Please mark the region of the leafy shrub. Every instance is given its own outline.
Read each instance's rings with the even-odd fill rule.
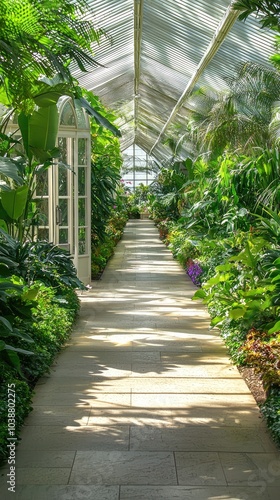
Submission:
[[[123,234],[124,229],[128,219],[127,213],[123,211],[114,211],[111,215],[107,222],[104,238],[101,240],[98,238],[92,238],[91,270],[92,275],[92,279],[98,279],[105,268],[108,261],[114,253],[114,249],[116,245],[121,238]]]
[[[76,270],[71,256],[69,252],[51,243],[43,241],[39,241],[22,243],[13,238],[4,231],[0,229],[0,264],[2,256],[2,261],[6,266],[2,265],[1,270],[2,276],[16,275],[22,277],[28,283],[32,283],[39,279],[47,285],[56,287],[64,284],[70,287],[75,288],[85,289],[83,283],[78,279]],[[7,266],[7,257],[9,260]]]
[[[79,309],[79,300],[74,290],[62,284],[59,288],[48,287],[37,281],[32,287],[22,287],[23,295],[26,289],[33,300],[24,307],[27,314],[23,314],[24,309],[19,296],[6,297],[6,306],[8,311],[12,302],[14,314],[12,328],[17,334],[12,336],[13,350],[9,352],[13,354],[13,363],[9,363],[5,357],[0,358],[0,371],[1,375],[0,388],[0,459],[6,459],[8,450],[7,445],[7,390],[8,384],[15,383],[16,405],[16,437],[18,437],[24,419],[31,410],[32,389],[39,377],[43,375],[49,368],[55,356],[69,335],[71,327]],[[31,354],[26,354],[26,349],[32,350]],[[31,292],[35,292],[34,297]]]
[[[262,332],[255,329],[251,329],[248,334],[245,342],[241,349],[245,355],[244,360],[249,366],[253,366],[256,372],[261,374],[261,378],[263,382],[263,386],[267,390],[276,385],[280,387],[280,342],[276,339],[271,339],[269,335],[265,332]]]
[[[221,326],[220,333],[227,347],[230,356],[234,364],[239,365],[245,365],[245,355],[241,348],[243,346],[248,330],[244,326],[240,320],[232,320],[228,318]]]
[[[79,305],[78,297],[72,289],[65,290],[61,295],[56,295],[56,290],[52,288],[47,287],[41,283],[35,283],[33,287],[37,287],[38,292],[32,308],[32,318],[29,319],[17,318],[17,326],[19,330],[28,334],[33,341],[32,347],[33,355],[27,358],[23,354],[19,354],[21,362],[21,370],[24,375],[32,385],[47,371],[57,353],[68,337],[74,320],[78,311]],[[22,340],[18,338],[16,346],[25,349],[28,345]]]
[[[137,205],[133,205],[129,206],[129,204],[127,208],[128,217],[131,219],[139,219],[140,217],[140,207]]]
[[[276,443],[280,446],[280,388],[275,386],[271,391],[265,402],[261,405],[260,409],[267,422],[269,428]]]
[[[0,385],[0,462],[4,461],[8,455],[8,450],[7,446],[9,442],[7,438],[9,437],[8,430],[8,384],[14,384],[15,398],[15,408],[16,412],[14,437],[18,439],[19,438],[20,430],[23,424],[24,420],[31,410],[32,389],[28,385],[26,381],[14,378],[12,373],[2,372],[2,379]]]
[[[167,238],[169,248],[172,252],[173,256],[178,260],[183,267],[185,267],[185,264],[188,259],[193,259],[198,256],[198,251],[197,247],[198,243],[195,239],[187,235],[187,231],[183,228],[177,226],[173,225],[169,231]]]

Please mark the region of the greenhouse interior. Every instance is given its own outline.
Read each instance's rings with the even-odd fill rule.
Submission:
[[[267,0],[2,0],[0,7],[0,356],[0,499],[29,500],[279,500],[280,479],[280,2]]]

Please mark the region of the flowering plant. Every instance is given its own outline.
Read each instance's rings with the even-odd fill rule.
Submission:
[[[199,277],[202,273],[203,271],[202,269],[197,262],[194,261],[190,258],[189,258],[186,263],[186,272],[191,279],[194,284],[198,286],[199,284],[200,286],[200,281]]]

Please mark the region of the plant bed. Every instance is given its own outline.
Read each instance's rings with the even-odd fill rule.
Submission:
[[[241,375],[245,381],[252,394],[256,401],[258,405],[262,404],[266,401],[267,395],[262,382],[259,375],[255,372],[254,368],[251,367],[239,366],[238,369]]]

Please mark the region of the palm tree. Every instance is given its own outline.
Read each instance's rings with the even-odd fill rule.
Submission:
[[[82,0],[73,1],[64,0],[7,0],[2,0],[0,6],[0,81],[2,92],[0,87],[0,101],[4,104],[10,103],[15,107],[21,107],[23,100],[26,104],[28,98],[32,97],[32,86],[41,74],[51,77],[57,74],[67,82],[73,82],[69,66],[72,61],[76,62],[80,69],[86,71],[86,65],[96,65],[92,51],[92,43],[99,41],[102,31],[95,29],[90,21],[83,21],[78,18],[82,9],[84,15],[86,11],[86,3]]]
[[[240,65],[237,69],[236,75],[232,79],[227,79],[228,89],[221,92],[210,89],[200,89],[193,93],[188,104],[193,109],[190,121],[192,128],[196,131],[197,141],[201,152],[211,151],[212,155],[219,155],[225,150],[239,151],[252,154],[259,147],[271,147],[274,141],[270,127],[275,103],[280,100],[280,76],[278,71],[253,63],[246,62]]]
[[[250,14],[255,13],[260,22],[262,28],[269,29],[273,30],[276,34],[280,32],[280,5],[279,1],[271,0],[236,0],[233,5],[233,9],[242,11],[239,17],[240,20],[246,20]],[[279,71],[280,67],[280,43],[279,36],[275,35],[275,45],[276,53],[270,57],[271,61]]]
[[[233,9],[243,11],[238,19],[242,20],[246,19],[251,13],[256,13],[260,20],[262,27],[268,27],[276,31],[280,31],[280,5],[278,1],[272,0],[236,0],[233,5]]]

